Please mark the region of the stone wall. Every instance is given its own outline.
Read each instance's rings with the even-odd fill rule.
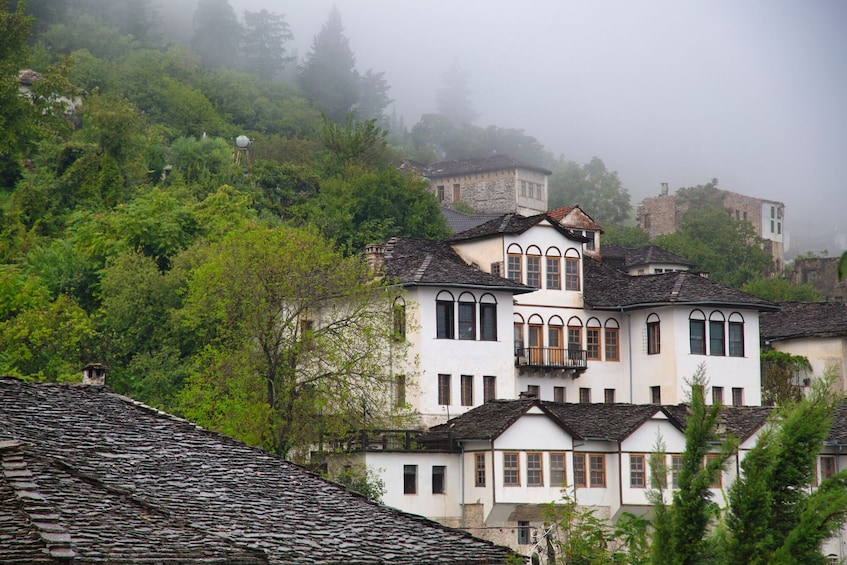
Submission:
[[[430,188],[441,204],[448,206],[460,201],[468,205],[477,213],[483,214],[498,213],[520,213],[527,215],[545,212],[547,207],[547,188],[546,175],[529,171],[509,169],[504,170],[440,177],[430,180]],[[528,190],[527,183],[531,184],[533,196],[525,196],[520,193],[523,184],[524,190]]]
[[[828,301],[847,301],[847,281],[839,281],[837,277],[837,267],[840,257],[827,257],[825,258],[813,258],[795,259],[793,270],[790,274],[790,281],[794,284],[811,284],[818,293]]]

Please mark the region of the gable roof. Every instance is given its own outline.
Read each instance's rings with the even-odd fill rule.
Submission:
[[[577,204],[558,208],[549,211],[545,214],[566,228],[582,230],[590,230],[603,232],[602,228]]]
[[[505,563],[511,551],[428,520],[373,503],[280,458],[140,404],[100,386],[30,383],[0,376],[0,562],[51,563],[75,557],[80,562],[276,563],[377,564]]]
[[[760,317],[760,336],[763,341],[778,341],[798,338],[847,336],[847,303],[839,302],[780,302],[781,311],[768,313]]]
[[[555,229],[569,239],[579,242],[591,241],[592,240],[564,226],[548,212],[527,217],[516,213],[511,213],[498,216],[480,225],[450,237],[445,241],[452,242],[458,242],[495,236],[518,235],[541,223],[546,221]]]
[[[588,256],[583,258],[585,290],[584,295],[585,302],[593,308],[599,309],[632,310],[671,304],[745,308],[763,311],[774,311],[779,309],[778,305],[738,290],[727,287],[687,270],[668,273],[631,276]]]
[[[424,172],[425,176],[433,179],[464,174],[481,173],[509,169],[521,168],[536,171],[546,175],[551,175],[552,171],[539,166],[528,164],[503,154],[498,154],[489,157],[442,161],[428,166]]]
[[[447,208],[442,208],[441,211],[447,222],[448,227],[454,234],[463,232],[476,227],[495,218],[499,218],[502,214],[468,214]]]
[[[507,291],[517,294],[531,292],[535,289],[509,279],[487,273],[467,264],[453,249],[448,243],[441,241],[406,238],[392,238],[385,244],[385,273],[390,279],[407,286],[444,286]]]

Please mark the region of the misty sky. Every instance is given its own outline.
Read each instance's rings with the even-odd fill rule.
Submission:
[[[657,196],[661,182],[668,182],[672,190],[718,178],[722,188],[757,197],[779,200],[787,204],[787,233],[847,231],[847,3],[840,0],[701,0],[688,2],[651,0],[425,0],[230,0],[237,12],[264,8],[284,15],[295,35],[294,46],[301,57],[307,52],[333,4],[337,5],[360,70],[385,71],[396,110],[411,128],[422,113],[433,112],[441,73],[456,60],[469,72],[474,105],[481,116],[475,125],[522,129],[539,140],[548,150],[583,164],[598,155],[611,170],[617,170],[635,205],[645,196]]]

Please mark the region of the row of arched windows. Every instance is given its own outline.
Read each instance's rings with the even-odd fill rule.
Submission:
[[[519,244],[511,244],[507,250],[507,277],[513,281],[522,283],[535,288],[545,288],[555,290],[580,290],[580,252],[574,248],[568,248],[562,253],[558,247],[549,247],[543,254],[540,248],[534,245],[528,246],[525,251]]]
[[[722,311],[714,310],[707,316],[701,309],[694,309],[689,316],[689,338],[690,354],[703,355],[741,357],[745,357],[744,318],[739,312],[732,312],[727,319]],[[659,315],[652,312],[646,319],[646,342],[648,355],[661,353],[661,329]]]
[[[463,292],[457,296],[448,291],[440,291],[436,298],[436,319],[437,339],[448,339],[497,341],[497,300],[491,293],[483,293],[478,297],[472,292]]]
[[[515,349],[519,352],[526,349],[548,348],[552,350],[586,351],[586,359],[593,360],[620,361],[620,326],[618,320],[610,317],[603,322],[596,317],[590,317],[584,324],[581,318],[573,316],[566,321],[558,315],[551,316],[545,321],[539,314],[533,314],[526,319],[517,313],[514,320],[514,331]]]

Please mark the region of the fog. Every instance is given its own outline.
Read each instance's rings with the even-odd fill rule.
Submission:
[[[660,183],[667,182],[673,190],[718,178],[720,188],[786,203],[786,234],[806,249],[836,251],[846,243],[805,244],[809,235],[847,233],[847,27],[847,4],[839,0],[701,0],[690,2],[650,0],[629,1],[583,0],[431,0],[416,2],[392,0],[230,0],[237,13],[263,8],[284,15],[295,36],[292,46],[302,59],[334,3],[338,7],[360,71],[385,71],[396,111],[411,128],[423,113],[433,112],[441,73],[456,61],[469,72],[473,101],[480,116],[475,125],[522,129],[554,153],[583,164],[596,155],[618,174],[636,206],[644,196],[658,196]]]

